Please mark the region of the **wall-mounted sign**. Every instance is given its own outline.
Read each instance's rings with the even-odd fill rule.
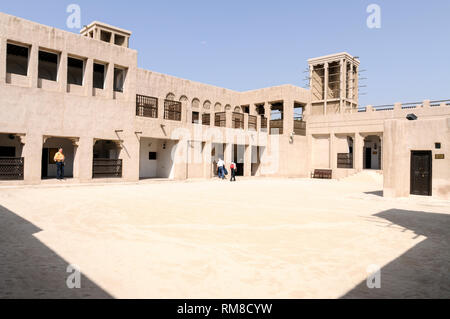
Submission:
[[[436,160],[441,160],[445,159],[445,154],[436,154],[435,157]]]

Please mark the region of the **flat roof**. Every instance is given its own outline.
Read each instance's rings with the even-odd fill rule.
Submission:
[[[112,31],[124,34],[130,36],[131,36],[132,32],[125,29],[124,29],[107,24],[102,22],[96,21],[95,21],[82,28],[80,32],[82,34],[86,32],[88,30],[96,26],[111,30]]]
[[[338,60],[342,58],[347,58],[345,59],[353,60],[358,66],[360,63],[359,59],[346,52],[340,52],[342,53],[337,53],[323,56],[314,58],[308,59],[308,63],[310,64],[314,64],[325,63],[325,62]]]

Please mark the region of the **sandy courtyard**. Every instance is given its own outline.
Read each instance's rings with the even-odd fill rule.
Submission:
[[[388,199],[380,197],[381,182],[369,175],[364,179],[339,181],[262,179],[242,180],[237,183],[216,181],[174,182],[78,186],[0,187],[0,298],[304,298],[432,298],[450,298],[450,202],[428,198]],[[78,265],[82,273],[81,289],[68,289],[66,284],[68,264]],[[372,264],[381,267],[381,289],[368,289],[366,284],[367,270]]]

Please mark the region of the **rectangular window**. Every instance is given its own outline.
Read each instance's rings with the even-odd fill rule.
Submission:
[[[15,147],[4,147],[0,146],[0,158],[3,157],[8,157],[12,158],[15,157]]]
[[[109,43],[111,42],[112,33],[105,31],[101,31],[100,36],[101,41],[103,41]]]
[[[124,69],[118,68],[114,68],[114,91],[117,92],[123,92],[124,88],[124,87],[126,72]]]
[[[94,63],[93,72],[93,87],[99,89],[104,89],[105,73],[106,66],[102,64],[100,64]]]
[[[157,160],[157,153],[155,152],[150,152],[149,155],[149,160]]]
[[[122,46],[124,46],[125,42],[125,37],[120,35],[118,35],[116,34],[114,39],[114,43],[117,45]]]
[[[79,59],[69,57],[68,60],[68,71],[67,80],[68,84],[72,84],[81,86],[83,85],[84,69],[84,61]]]
[[[58,66],[59,58],[57,54],[44,51],[39,51],[38,79],[43,79],[51,81],[57,81]]]
[[[200,116],[199,112],[194,112],[196,111],[192,112],[192,123],[195,124],[199,124],[200,122]]]
[[[14,45],[7,43],[7,73],[11,73],[20,75],[27,76],[28,71],[29,51],[28,47]]]

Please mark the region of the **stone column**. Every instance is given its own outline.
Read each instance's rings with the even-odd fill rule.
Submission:
[[[330,135],[330,167],[332,170],[336,170],[337,168],[337,162],[336,143],[336,138],[335,133],[332,132]]]
[[[351,66],[350,68],[349,91],[349,97],[351,100],[353,104],[354,101],[354,88],[355,84],[354,75],[354,67],[352,63],[349,65]]]
[[[158,98],[158,119],[159,119],[163,120],[164,118],[164,108],[165,98]]]
[[[227,166],[230,164],[233,159],[232,152],[233,152],[234,144],[227,143],[225,146],[224,153],[224,160]]]
[[[364,169],[363,163],[364,141],[364,138],[360,133],[356,132],[355,134],[354,149],[354,167],[358,173]]]
[[[83,83],[85,90],[85,96],[89,97],[93,96],[93,60],[92,58],[88,58],[85,62],[85,66]]]
[[[210,141],[206,141],[203,150],[203,174],[204,178],[209,179],[213,177],[212,172],[212,155],[211,157],[212,149],[212,142]]]
[[[84,182],[92,180],[93,168],[93,155],[94,139],[91,137],[81,137],[77,144],[78,146],[75,154],[74,165],[74,178],[78,179],[79,181]]]
[[[286,135],[290,136],[294,131],[294,101],[292,100],[285,100],[283,104],[283,135]]]
[[[233,122],[232,120],[233,112],[231,109],[230,111],[226,111],[226,128],[233,128]]]
[[[380,137],[380,145],[379,150],[381,153],[380,166],[380,170],[383,170],[384,168],[384,162],[383,164],[384,158],[384,150],[383,139],[383,135],[378,136]]]
[[[114,82],[114,63],[110,62],[109,62],[106,67],[107,71],[106,70],[105,89],[106,97],[109,99],[113,99],[114,95],[114,86],[113,88]]]
[[[347,63],[345,59],[341,59],[340,64],[340,109],[340,113],[344,113],[346,105],[346,67]]]
[[[59,92],[66,93],[67,93],[67,87],[68,59],[68,55],[67,51],[63,51],[60,55],[60,59],[58,69],[58,75],[57,79],[58,79]]]
[[[245,145],[244,164],[244,176],[247,177],[251,177],[252,167],[252,145]]]
[[[249,127],[249,114],[245,113],[244,116],[244,130],[247,131],[248,131]]]
[[[42,162],[43,140],[43,136],[41,135],[28,134],[22,141],[24,145],[22,153],[24,158],[24,179],[27,184],[38,184],[41,182],[42,170]]]
[[[30,50],[30,55],[28,65],[28,73],[30,81],[29,87],[33,88],[37,88],[38,86],[38,75],[39,55],[39,47],[38,43],[33,43]]]
[[[327,113],[327,105],[328,95],[329,77],[329,65],[330,64],[326,63],[324,65],[324,82],[323,80],[324,86],[324,113],[322,114],[326,115]]]
[[[1,37],[0,40],[0,85],[5,83],[6,81],[6,71],[7,51],[7,43],[6,38]]]

